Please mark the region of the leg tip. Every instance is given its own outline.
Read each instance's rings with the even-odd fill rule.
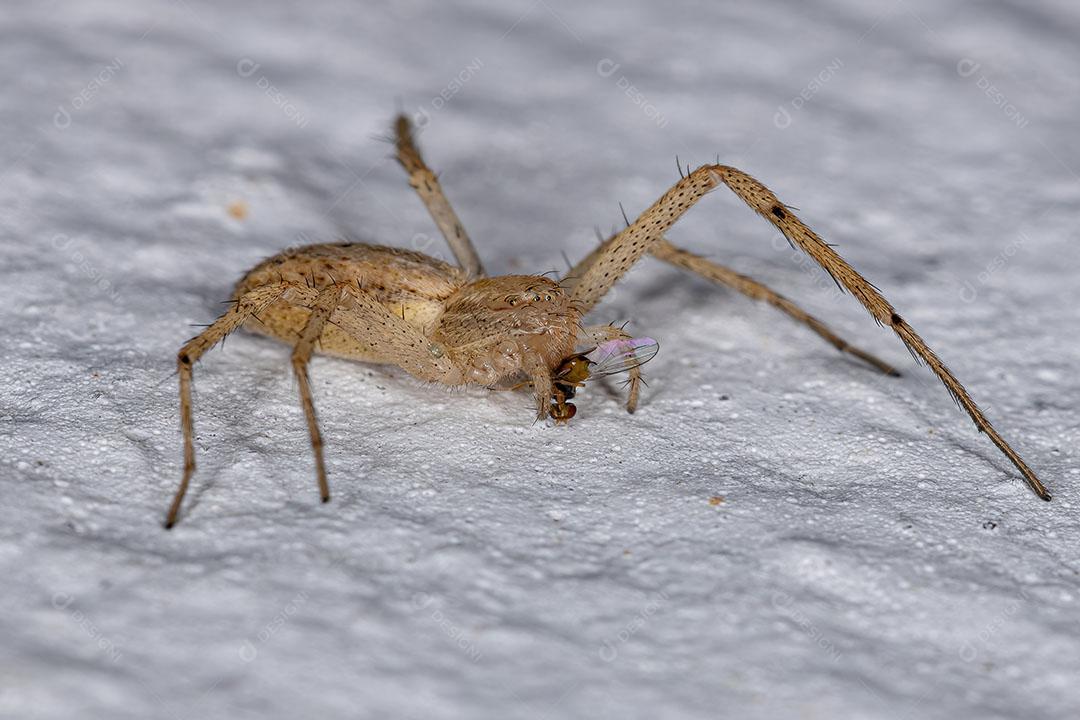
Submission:
[[[1033,474],[1028,471],[1028,473],[1024,473],[1029,488],[1042,500],[1048,502],[1052,500],[1052,495],[1049,491]]]

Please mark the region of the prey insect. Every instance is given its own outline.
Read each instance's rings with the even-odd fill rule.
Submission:
[[[553,374],[553,393],[550,414],[556,423],[565,424],[576,415],[576,406],[570,402],[588,379],[635,371],[654,357],[659,349],[659,344],[651,338],[610,339],[587,352],[579,353],[566,358]]]
[[[916,359],[926,364],[980,430],[1010,460],[1036,495],[1047,501],[1051,496],[1032,470],[995,429],[954,375],[880,292],[805,224],[763,184],[736,168],[717,164],[702,166],[684,176],[627,227],[604,241],[558,282],[542,275],[487,276],[473,245],[434,174],[421,157],[408,120],[401,115],[394,126],[397,157],[455,256],[456,266],[416,252],[357,243],[317,244],[290,250],[263,261],[243,276],[233,292],[232,307],[180,349],[177,358],[184,454],[183,476],[165,520],[166,527],[174,526],[196,465],[191,392],[194,363],[227,335],[243,326],[292,345],[292,364],[310,437],[320,498],[330,499],[322,440],[307,370],[314,351],[364,362],[394,364],[420,380],[452,386],[477,385],[495,387],[530,386],[537,418],[567,422],[577,410],[570,401],[587,377],[603,373],[604,361],[585,348],[622,348],[622,359],[613,366],[628,372],[627,410],[636,409],[641,385],[640,363],[649,343],[637,347],[627,333],[610,325],[585,325],[582,320],[631,267],[647,254],[776,307],[841,351],[889,375],[899,375],[892,366],[843,340],[819,320],[765,285],[670,243],[664,234],[689,209],[717,187],[726,186],[798,248],[808,254],[840,287],[853,295],[878,323],[892,329]]]

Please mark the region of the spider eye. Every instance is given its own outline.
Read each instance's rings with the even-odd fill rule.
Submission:
[[[550,294],[546,294],[543,299],[547,302],[551,302],[552,301],[552,297]]]

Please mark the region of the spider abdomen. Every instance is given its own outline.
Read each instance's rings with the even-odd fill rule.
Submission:
[[[415,251],[358,243],[311,245],[287,250],[265,260],[250,271],[238,282],[233,294],[234,300],[254,288],[277,282],[289,282],[321,289],[337,283],[344,283],[363,290],[392,312],[429,335],[442,313],[445,301],[466,284],[467,278],[461,270],[442,261]],[[246,323],[245,327],[288,343],[294,343],[310,316],[310,311],[283,298]],[[369,362],[393,362],[393,357],[363,343],[330,322],[319,337],[318,349],[321,353]]]

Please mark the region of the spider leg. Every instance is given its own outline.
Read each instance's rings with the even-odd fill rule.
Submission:
[[[287,283],[276,283],[255,288],[239,298],[232,307],[201,333],[187,342],[177,354],[181,419],[184,450],[184,467],[182,479],[166,517],[165,527],[170,528],[176,523],[180,508],[196,466],[195,461],[191,390],[194,363],[227,335],[238,328],[247,320],[267,308],[286,295],[307,298],[313,297],[314,293],[308,288]]]
[[[344,296],[333,312],[329,321],[358,342],[379,362],[395,364],[421,380],[449,385],[459,385],[466,381],[464,369],[457,364],[451,354],[451,349],[427,337],[416,327],[392,312],[367,292],[355,286],[343,286]]]
[[[300,398],[308,427],[316,465],[317,481],[322,502],[328,502],[330,497],[324,458],[322,436],[318,426],[312,395],[308,370],[308,365],[316,343],[332,314],[342,299],[343,289],[342,284],[335,284],[322,290],[311,307],[311,313],[297,343],[294,347],[291,360],[294,372],[298,382]]]
[[[571,300],[584,316],[635,263],[658,242],[665,232],[692,206],[719,184],[705,166],[681,179],[633,222],[599,247],[584,263],[586,267],[581,273],[570,272],[575,276],[573,282],[564,282],[564,287],[571,291]]]
[[[555,390],[555,381],[551,370],[538,355],[527,354],[523,357],[521,369],[527,379],[507,387],[491,387],[490,389],[500,391],[516,391],[526,388],[532,388],[536,410],[536,421],[544,421],[551,413],[551,404]]]
[[[878,323],[890,327],[915,357],[926,363],[977,426],[1018,469],[1031,489],[1042,499],[1049,500],[1051,496],[1032,470],[993,427],[962,385],[934,352],[873,285],[852,268],[837,252],[797,218],[768,188],[742,171],[724,165],[705,165],[695,170],[676,184],[630,225],[604,244],[573,285],[572,300],[585,312],[593,307],[610,288],[642,255],[655,249],[665,233],[681,215],[714,188],[723,183],[760,215],[773,224],[793,244],[808,254],[843,288],[850,292],[867,310]]]
[[[596,325],[584,327],[580,342],[595,346],[608,340],[623,339],[632,339],[631,335],[621,328],[611,325]],[[629,413],[634,413],[637,409],[642,381],[640,366],[634,366],[628,370],[628,393],[626,408]]]
[[[399,114],[395,121],[395,143],[398,161],[409,175],[409,183],[416,190],[451,249],[459,265],[471,277],[480,277],[485,274],[479,257],[461,222],[444,194],[437,176],[425,163],[414,140],[412,124],[404,114]]]
[[[321,437],[314,408],[307,368],[315,344],[329,323],[337,326],[358,341],[365,350],[387,362],[393,362],[418,378],[450,385],[463,383],[463,372],[453,361],[447,349],[425,337],[419,330],[391,312],[367,293],[349,284],[340,283],[318,290],[303,284],[281,282],[254,288],[237,299],[231,308],[201,333],[183,346],[177,356],[180,390],[181,421],[184,441],[184,470],[181,482],[166,517],[165,528],[174,527],[195,468],[194,437],[191,400],[192,366],[203,355],[230,333],[280,300],[312,309],[293,351],[292,361],[315,455],[320,496],[324,502],[329,499]]]
[[[785,313],[796,321],[806,326],[838,350],[861,360],[889,376],[900,376],[900,372],[890,365],[871,354],[852,345],[840,337],[818,319],[787,298],[761,283],[747,276],[676,246],[662,238],[651,250],[652,255],[671,264],[698,274],[714,282],[725,285],[753,299],[763,301]]]
[[[523,370],[528,376],[533,389],[538,421],[543,421],[549,416],[554,389],[554,383],[551,371],[538,356],[526,356],[523,362]]]
[[[824,323],[784,296],[752,278],[676,246],[662,237],[650,251],[653,256],[669,263],[700,275],[714,282],[725,285],[753,299],[766,302],[809,328],[838,350],[849,354],[865,362],[887,375],[898,377],[901,373],[891,365],[871,354],[849,343],[835,333]],[[578,279],[605,250],[614,236],[601,244],[569,271],[561,284],[568,289],[573,289]]]

